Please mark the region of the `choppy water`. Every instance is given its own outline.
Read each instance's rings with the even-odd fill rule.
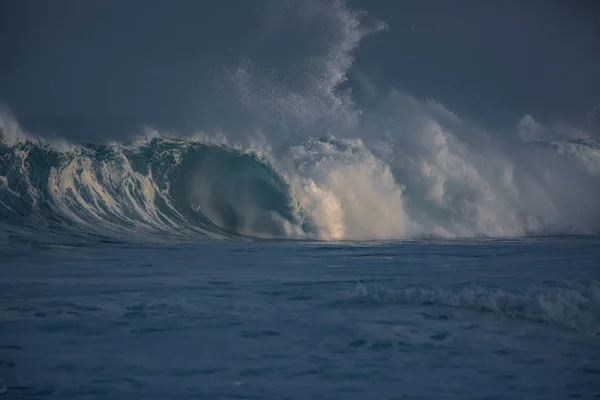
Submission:
[[[600,240],[585,238],[552,238],[539,240],[338,244],[281,242],[242,243],[235,241],[188,244],[135,245],[120,243],[43,246],[21,250],[4,248],[0,257],[3,272],[0,281],[0,389],[7,399],[177,399],[200,398],[321,399],[482,398],[549,399],[600,398]]]

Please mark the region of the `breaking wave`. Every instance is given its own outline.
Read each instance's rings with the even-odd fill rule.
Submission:
[[[488,181],[469,189],[468,175],[454,182],[450,178],[444,185],[455,184],[440,190],[435,180],[426,190],[456,191],[452,194],[440,193],[437,201],[416,188],[426,182],[413,180],[415,188],[399,184],[399,176],[411,181],[399,166],[385,161],[369,150],[362,140],[338,140],[332,137],[307,140],[276,156],[268,147],[243,148],[202,138],[180,138],[155,136],[141,137],[137,142],[116,144],[58,145],[34,139],[24,139],[0,145],[0,217],[5,227],[129,237],[164,236],[183,238],[198,236],[213,238],[249,237],[260,238],[336,240],[372,240],[435,237],[451,238],[474,237],[516,237],[530,235],[596,233],[598,228],[596,208],[579,220],[568,217],[573,210],[545,214],[541,204],[520,216],[515,211],[528,205],[527,198],[516,198],[514,203],[498,203],[497,198],[505,195],[506,187],[491,188]],[[597,162],[600,158],[596,143],[569,140],[564,143],[531,144],[533,149],[580,162],[584,156]],[[461,204],[471,210],[452,206]]]
[[[325,2],[309,0],[289,3],[270,16],[259,46],[270,48],[271,40],[294,37],[305,51],[290,51],[261,61],[258,50],[225,67],[219,94],[228,100],[217,125],[225,134],[192,136],[197,131],[171,134],[154,132],[130,143],[94,144],[51,143],[24,133],[16,120],[0,115],[0,237],[11,232],[46,230],[59,233],[114,235],[127,238],[148,236],[229,238],[234,237],[334,240],[383,240],[429,238],[519,237],[541,235],[600,233],[600,148],[597,135],[566,126],[544,126],[528,114],[509,131],[497,132],[460,117],[434,100],[419,100],[392,87],[379,87],[357,72],[349,83],[356,49],[364,36],[387,29],[384,22],[365,27],[364,13],[352,11],[344,1]]]
[[[163,234],[180,237],[196,234],[209,237],[227,237],[237,235],[259,237],[292,237],[291,226],[302,226],[298,209],[293,207],[289,186],[270,166],[255,155],[230,148],[194,141],[160,138],[153,138],[142,144],[82,145],[59,149],[50,145],[31,141],[21,142],[11,147],[0,146],[0,217],[9,224],[41,228],[74,230],[86,233],[134,235]]]

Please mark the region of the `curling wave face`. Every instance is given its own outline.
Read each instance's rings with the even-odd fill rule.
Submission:
[[[12,146],[0,145],[0,218],[13,226],[45,227],[53,230],[69,229],[87,233],[135,235],[165,234],[183,237],[195,234],[210,237],[252,236],[257,237],[292,237],[292,226],[302,227],[298,209],[294,209],[288,184],[265,162],[250,154],[226,147],[179,139],[154,138],[142,144],[120,145],[87,145],[58,149],[50,145],[32,141],[23,141]]]

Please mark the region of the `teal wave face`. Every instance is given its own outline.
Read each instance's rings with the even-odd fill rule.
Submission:
[[[25,141],[10,147],[0,145],[0,218],[13,225],[24,225],[98,233],[190,235],[195,234],[211,237],[243,236],[277,238],[289,237],[292,230],[303,225],[298,210],[294,209],[289,186],[273,167],[252,154],[225,147],[178,139],[155,138],[142,145],[84,145],[61,151],[44,144]]]

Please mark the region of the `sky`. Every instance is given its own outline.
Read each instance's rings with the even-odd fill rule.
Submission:
[[[318,50],[318,29],[313,34],[300,23],[286,30],[286,35],[269,37],[269,18],[284,2],[232,0],[180,0],[173,2],[164,0],[94,1],[60,0],[52,2],[29,0],[3,0],[0,4],[0,100],[20,119],[64,117],[98,117],[161,118],[184,121],[200,126],[216,116],[226,116],[230,98],[223,86],[223,71],[248,58],[265,68],[294,77],[294,60]],[[355,64],[349,73],[350,83],[365,76],[382,91],[393,87],[421,99],[432,98],[453,110],[493,127],[513,126],[523,115],[530,114],[539,120],[553,122],[565,121],[582,126],[596,118],[594,111],[600,104],[600,1],[530,0],[459,0],[451,2],[444,0],[403,1],[391,0],[348,0],[350,8],[367,11],[366,24],[384,20],[388,28],[363,40],[355,53]]]

